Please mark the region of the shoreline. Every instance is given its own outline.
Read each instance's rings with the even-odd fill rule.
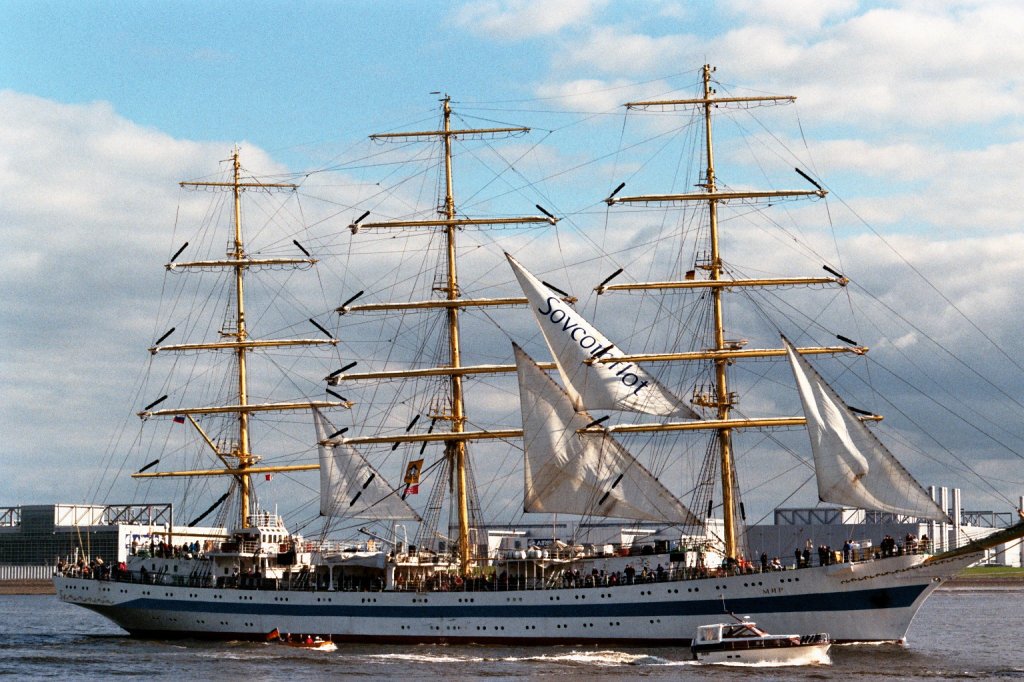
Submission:
[[[13,595],[55,595],[56,591],[52,581],[48,579],[44,580],[14,580],[0,581],[0,595],[8,596]]]
[[[946,581],[939,589],[999,588],[1024,588],[1024,573],[1015,575],[962,575]],[[0,581],[0,596],[51,595],[56,594],[52,580],[18,580]]]

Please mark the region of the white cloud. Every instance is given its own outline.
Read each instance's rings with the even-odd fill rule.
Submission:
[[[657,4],[657,8],[656,15],[662,17],[670,19],[688,19],[694,16],[694,6],[685,2],[663,1]]]
[[[800,49],[789,61],[789,83],[809,83],[811,88],[801,88],[806,103],[827,116],[883,125],[897,115],[910,127],[990,121],[1022,111],[1020,67],[1024,64],[1024,7],[1014,4],[992,3],[975,7],[874,9],[827,27],[810,42],[798,35],[791,36],[791,45]]]
[[[667,64],[695,69],[706,60],[720,67],[717,76],[728,84],[742,84],[742,88],[797,95],[819,125],[824,122],[856,123],[886,130],[897,116],[905,128],[929,131],[939,124],[957,126],[1010,119],[1024,110],[1024,6],[1009,2],[928,4],[910,3],[853,13],[853,3],[767,3],[760,0],[739,0],[726,8],[736,22],[723,22],[720,34],[708,36],[689,33],[685,22],[667,26],[651,22],[644,31],[641,18],[623,21],[629,6],[612,16],[597,15],[595,22],[575,40],[559,43],[548,83],[536,87],[539,93],[563,90],[562,82],[583,83],[582,73],[640,81],[665,75]]]
[[[455,20],[458,25],[475,33],[506,40],[518,40],[554,34],[566,28],[586,25],[593,15],[606,4],[608,0],[561,0],[555,3],[544,0],[478,0],[464,5],[456,12]]]
[[[947,158],[937,150],[927,148],[907,142],[896,142],[885,144],[872,144],[868,139],[835,139],[816,142],[813,149],[816,165],[824,170],[826,177],[830,174],[853,171],[862,176],[876,179],[887,178],[904,183],[932,177],[947,170],[950,164]]]
[[[975,150],[950,150],[934,145],[903,143],[872,145],[866,139],[824,141],[815,145],[814,156],[825,177],[837,176],[834,186],[840,189],[851,182],[847,173],[874,180],[874,190],[860,189],[853,201],[860,215],[873,225],[897,223],[902,231],[927,229],[945,236],[953,234],[1015,234],[1024,229],[1024,221],[1012,200],[1024,179],[1024,171],[1016,161],[1024,154],[1024,141],[1013,140]],[[882,196],[872,201],[865,200],[872,192]]]
[[[554,67],[564,71],[573,71],[574,67],[585,66],[597,72],[614,75],[618,79],[644,74],[664,72],[665,63],[677,63],[684,53],[700,42],[692,35],[651,36],[638,33],[626,33],[619,27],[606,27],[596,26],[579,39],[565,44],[562,52],[564,57],[556,60]]]
[[[0,252],[0,284],[6,301],[0,314],[0,410],[4,439],[0,453],[11,464],[33,457],[41,469],[96,467],[120,417],[134,408],[136,375],[146,361],[145,347],[151,342],[163,275],[162,263],[168,258],[179,192],[177,181],[204,173],[230,153],[230,144],[186,142],[137,125],[119,116],[107,102],[71,105],[8,91],[0,92],[0,105],[6,113],[0,124],[0,217],[4,229],[4,247]],[[37,501],[82,500],[81,480],[96,481],[95,469],[87,475],[52,479],[50,487],[34,490]],[[206,197],[184,197],[179,218],[200,220]],[[274,168],[259,150],[248,149],[254,167]],[[74,442],[74,460],[67,463],[67,449],[54,444]],[[27,476],[22,485],[27,492],[32,487]]]
[[[739,20],[753,21],[759,24],[784,27],[791,32],[805,32],[819,29],[829,20],[835,17],[846,15],[857,8],[858,0],[832,0],[824,2],[820,0],[792,0],[782,3],[771,0],[727,0],[723,5],[723,10]]]

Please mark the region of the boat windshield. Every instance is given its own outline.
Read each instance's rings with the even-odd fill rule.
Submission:
[[[710,625],[706,626],[698,627],[698,641],[703,643],[714,642],[719,642],[722,638],[722,625]]]
[[[752,623],[743,623],[739,624],[726,626],[723,636],[725,638],[761,637],[764,634]]]

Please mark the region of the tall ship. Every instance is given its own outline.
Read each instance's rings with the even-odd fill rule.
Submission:
[[[699,626],[718,620],[725,609],[750,616],[771,632],[829,633],[836,642],[903,641],[916,611],[935,589],[1000,543],[1024,536],[1024,523],[958,548],[937,550],[923,540],[787,560],[785,566],[761,563],[747,541],[738,452],[779,447],[774,433],[805,430],[801,460],[812,465],[820,501],[944,523],[946,513],[872,431],[879,415],[849,407],[816,367],[845,358],[857,362],[869,349],[840,336],[841,345],[815,345],[814,319],[773,322],[760,291],[841,290],[850,283],[839,267],[825,265],[825,276],[745,276],[725,256],[727,227],[747,230],[777,204],[823,198],[827,191],[803,170],[806,189],[761,190],[725,185],[716,166],[714,118],[722,112],[789,103],[792,97],[718,95],[712,68],[705,65],[692,98],[630,102],[626,110],[687,117],[700,170],[691,192],[628,194],[621,183],[602,200],[608,216],[668,211],[675,235],[670,245],[633,233],[623,252],[649,251],[646,260],[609,269],[594,290],[592,310],[548,279],[594,267],[572,258],[573,245],[548,234],[561,220],[538,200],[534,214],[476,217],[456,199],[455,143],[523,135],[530,129],[510,125],[462,126],[445,95],[437,128],[374,135],[376,143],[437,149],[435,193],[426,211],[371,195],[334,235],[310,240],[280,234],[267,250],[253,250],[243,226],[243,197],[295,190],[294,185],[248,177],[235,150],[226,179],[181,184],[223,194],[228,226],[225,255],[188,261],[180,247],[166,266],[171,277],[213,277],[228,293],[222,305],[196,294],[187,299],[215,322],[189,318],[189,334],[215,333],[216,339],[170,343],[172,328],[149,348],[156,358],[175,357],[175,370],[189,378],[214,371],[194,358],[212,356],[226,376],[194,405],[173,387],[140,411],[145,428],[187,428],[198,451],[173,446],[158,460],[140,462],[136,477],[157,486],[171,480],[203,510],[186,526],[179,520],[134,541],[126,561],[98,566],[86,556],[64,562],[54,579],[60,600],[94,610],[135,636],[261,640],[269,633],[306,633],[339,642],[687,645]],[[291,271],[324,267],[310,251],[333,248],[337,268],[354,267],[350,250],[363,245],[373,272],[332,302],[331,318],[296,316],[314,335],[256,334],[251,305],[256,276],[291,280]],[[258,488],[276,476],[293,478],[318,498],[289,521],[259,502]],[[784,383],[798,415],[750,416],[739,408],[740,392],[765,390],[768,399],[750,399],[751,410],[769,409]],[[772,329],[774,341],[758,348],[733,333],[754,319]],[[338,366],[311,378],[301,359],[319,351]],[[775,368],[744,382],[734,375],[745,362]],[[730,316],[734,299],[755,303],[755,317]],[[214,465],[164,470],[170,455]],[[278,382],[256,374],[260,363],[292,377]],[[552,525],[548,537],[528,536],[520,528]],[[263,237],[284,211],[264,211]],[[616,539],[594,537],[600,528],[624,529]],[[266,293],[287,313],[294,300]],[[494,181],[519,172],[509,161]],[[744,466],[757,466],[756,455],[744,455]],[[624,307],[604,302],[634,296]],[[653,526],[659,540],[643,541]],[[268,396],[291,390],[286,401]]]

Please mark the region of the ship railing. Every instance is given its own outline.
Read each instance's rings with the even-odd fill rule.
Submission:
[[[249,514],[248,519],[248,527],[280,528],[284,528],[284,524],[283,517],[269,512],[259,512],[254,514]]]
[[[856,563],[899,556],[914,555],[927,555],[933,552],[934,546],[926,537],[920,540],[916,539],[875,544],[868,542],[853,547],[849,550],[831,550],[823,553],[816,550],[811,550],[805,559],[801,551],[801,557],[797,558],[795,554],[789,558],[796,563],[791,564],[790,568],[806,568],[816,566],[849,563]]]
[[[246,540],[234,539],[220,543],[219,551],[225,553],[236,553],[249,554],[253,555],[259,552],[263,545],[262,541],[256,540]]]
[[[307,540],[296,544],[297,551],[307,553],[318,553],[322,556],[336,555],[357,552],[373,552],[380,551],[379,547],[371,546],[366,543],[357,543],[333,540]]]

